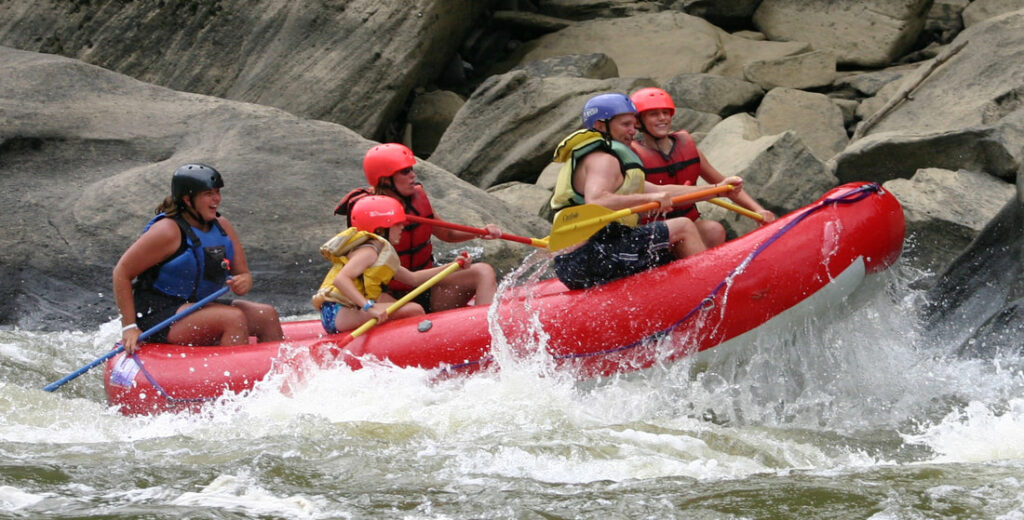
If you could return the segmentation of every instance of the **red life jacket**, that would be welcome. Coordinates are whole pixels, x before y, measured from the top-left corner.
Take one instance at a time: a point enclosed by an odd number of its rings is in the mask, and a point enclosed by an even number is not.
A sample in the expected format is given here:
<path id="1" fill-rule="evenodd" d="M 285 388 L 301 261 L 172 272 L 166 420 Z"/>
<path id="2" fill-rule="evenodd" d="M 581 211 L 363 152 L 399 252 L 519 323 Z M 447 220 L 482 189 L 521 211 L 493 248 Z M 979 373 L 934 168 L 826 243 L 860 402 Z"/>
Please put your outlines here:
<path id="1" fill-rule="evenodd" d="M 433 226 L 429 224 L 411 222 L 404 225 L 399 244 L 395 248 L 399 256 L 402 266 L 412 271 L 416 271 L 434 266 L 431 241 Z M 427 218 L 435 218 L 428 198 L 421 185 L 416 184 L 414 193 L 409 199 L 401 198 L 406 213 Z M 349 216 L 352 205 L 361 198 L 373 194 L 368 188 L 357 188 L 346 194 L 335 208 L 334 213 Z M 389 288 L 396 291 L 409 291 L 413 287 L 393 279 L 389 284 Z"/>
<path id="2" fill-rule="evenodd" d="M 647 181 L 657 185 L 677 184 L 682 185 L 695 185 L 700 176 L 701 166 L 699 154 L 695 143 L 686 130 L 679 130 L 667 136 L 674 142 L 669 154 L 663 154 L 660 150 L 648 148 L 636 140 L 630 145 L 642 161 Z M 695 220 L 699 217 L 699 212 L 695 205 L 691 204 L 669 212 L 663 218 L 671 218 L 682 216 Z M 661 215 L 646 215 L 641 220 L 641 225 L 662 217 Z"/>

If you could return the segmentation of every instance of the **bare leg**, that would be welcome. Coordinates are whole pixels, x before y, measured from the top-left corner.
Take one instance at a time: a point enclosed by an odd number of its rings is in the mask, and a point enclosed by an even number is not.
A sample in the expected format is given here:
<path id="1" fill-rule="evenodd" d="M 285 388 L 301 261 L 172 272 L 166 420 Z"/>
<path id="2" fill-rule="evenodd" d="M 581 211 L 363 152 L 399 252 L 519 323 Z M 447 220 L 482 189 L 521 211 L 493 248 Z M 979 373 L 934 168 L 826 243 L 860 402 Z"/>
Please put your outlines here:
<path id="1" fill-rule="evenodd" d="M 249 327 L 248 335 L 255 336 L 259 342 L 276 341 L 283 339 L 283 333 L 280 322 L 279 316 L 275 308 L 271 305 L 240 300 L 234 300 L 232 305 L 242 310 L 245 316 Z"/>
<path id="2" fill-rule="evenodd" d="M 704 220 L 697 220 L 695 223 L 703 241 L 707 248 L 712 248 L 725 242 L 726 234 L 724 226 L 720 223 L 716 221 Z"/>
<path id="3" fill-rule="evenodd" d="M 488 305 L 493 301 L 497 288 L 496 276 L 492 267 L 485 263 L 473 263 L 468 269 L 455 272 L 439 282 L 431 291 L 431 311 L 445 310 L 464 306 L 475 297 L 475 305 Z"/>
<path id="4" fill-rule="evenodd" d="M 668 227 L 669 231 L 669 239 L 674 253 L 677 258 L 684 258 L 705 251 L 706 247 L 699 231 L 695 223 L 686 217 L 679 217 L 666 220 L 665 223 Z"/>
<path id="5" fill-rule="evenodd" d="M 239 345 L 248 343 L 248 326 L 245 315 L 242 310 L 232 306 L 215 303 L 209 303 L 204 307 L 172 324 L 168 332 L 168 342 L 176 344 L 189 345 Z M 179 308 L 179 312 L 191 305 L 186 303 Z"/>

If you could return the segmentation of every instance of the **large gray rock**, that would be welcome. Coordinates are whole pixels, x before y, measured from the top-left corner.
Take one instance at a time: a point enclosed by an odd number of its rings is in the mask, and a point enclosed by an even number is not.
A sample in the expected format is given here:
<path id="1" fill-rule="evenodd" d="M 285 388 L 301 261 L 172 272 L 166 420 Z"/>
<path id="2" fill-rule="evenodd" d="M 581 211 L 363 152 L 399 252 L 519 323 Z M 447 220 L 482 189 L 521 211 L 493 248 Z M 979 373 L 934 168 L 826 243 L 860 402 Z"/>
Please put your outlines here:
<path id="1" fill-rule="evenodd" d="M 534 183 L 550 160 L 555 147 L 562 139 L 580 126 L 580 114 L 586 99 L 595 94 L 613 91 L 627 93 L 652 84 L 651 80 L 632 78 L 617 78 L 598 80 L 560 76 L 536 77 L 523 70 L 514 70 L 505 74 L 491 77 L 477 89 L 458 113 L 431 157 L 431 161 L 478 187 L 484 188 L 511 181 Z"/>
<path id="2" fill-rule="evenodd" d="M 475 0 L 424 0 L 412 7 L 406 3 L 354 0 L 340 3 L 294 2 L 283 0 L 201 0 L 185 2 L 99 0 L 87 2 L 37 2 L 33 0 L 0 1 L 0 45 L 72 57 L 149 82 L 175 89 L 277 107 L 303 117 L 338 122 L 369 138 L 379 138 L 387 125 L 398 115 L 412 90 L 435 79 L 452 58 L 461 41 L 486 6 Z"/>
<path id="3" fill-rule="evenodd" d="M 839 64 L 846 65 L 875 67 L 887 65 L 910 49 L 923 28 L 931 0 L 783 0 L 763 0 L 753 17 L 754 24 L 772 40 L 798 40 L 810 43 L 815 50 L 833 52 Z"/>
<path id="4" fill-rule="evenodd" d="M 159 201 L 169 193 L 170 175 L 179 164 L 201 160 L 217 167 L 225 176 L 223 211 L 239 230 L 256 282 L 251 298 L 276 303 L 284 314 L 310 311 L 309 296 L 327 267 L 316 250 L 323 241 L 344 226 L 342 218 L 331 215 L 338 198 L 352 188 L 366 184 L 361 171 L 362 155 L 375 143 L 338 124 L 303 119 L 274 108 L 173 91 L 141 82 L 76 60 L 0 47 L 0 176 L 5 186 L 0 192 L 0 228 L 0 260 L 5 278 L 26 282 L 7 285 L 0 301 L 0 320 L 30 328 L 66 327 L 76 323 L 94 323 L 117 316 L 110 292 L 111 270 L 124 249 L 137 237 Z M 546 234 L 549 225 L 534 216 L 509 207 L 426 161 L 416 168 L 440 217 L 476 227 L 490 221 L 513 233 L 534 236 Z M 483 254 L 500 272 L 512 269 L 527 252 L 523 245 L 488 240 Z M 439 244 L 442 253 L 461 245 Z"/>
<path id="5" fill-rule="evenodd" d="M 526 70 L 530 75 L 540 77 L 563 76 L 597 79 L 604 79 L 620 77 L 616 63 L 603 53 L 592 53 L 580 55 L 563 55 L 539 60 L 529 61 L 515 68 Z"/>
<path id="6" fill-rule="evenodd" d="M 767 93 L 756 111 L 756 116 L 765 134 L 774 134 L 786 131 L 794 131 L 805 145 L 822 161 L 826 161 L 844 149 L 849 141 L 845 128 L 842 111 L 832 100 L 822 94 L 787 88 L 775 88 Z"/>
<path id="7" fill-rule="evenodd" d="M 746 114 L 735 114 L 716 126 L 700 143 L 700 149 L 711 164 L 724 175 L 740 175 L 744 180 L 744 189 L 765 207 L 780 215 L 813 202 L 823 193 L 836 185 L 836 179 L 795 134 L 789 131 L 773 135 L 766 135 L 757 120 Z M 732 215 L 727 219 L 736 234 L 743 234 L 756 226 L 752 221 Z"/>
<path id="8" fill-rule="evenodd" d="M 995 218 L 991 220 L 974 241 L 952 264 L 929 291 L 927 301 L 921 312 L 927 331 L 943 344 L 960 345 L 959 351 L 962 355 L 989 358 L 1003 354 L 997 351 L 1001 347 L 1019 348 L 1024 317 L 1024 232 L 1024 175 L 1018 175 L 1017 196 L 1006 204 Z"/>
<path id="9" fill-rule="evenodd" d="M 517 64 L 563 55 L 600 52 L 610 57 L 618 66 L 619 74 L 624 77 L 649 77 L 663 83 L 676 74 L 711 72 L 723 75 L 742 78 L 742 68 L 749 62 L 796 54 L 810 50 L 806 43 L 753 41 L 731 35 L 702 19 L 677 12 L 667 11 L 613 19 L 597 19 L 582 22 L 526 43 L 511 59 Z"/>
<path id="10" fill-rule="evenodd" d="M 882 184 L 899 199 L 903 208 L 907 226 L 908 247 L 903 251 L 907 261 L 920 268 L 933 273 L 940 273 L 948 269 L 955 258 L 964 251 L 1006 204 L 1015 198 L 1016 190 L 1014 185 L 986 174 L 963 170 L 954 172 L 937 168 L 921 169 L 910 179 L 896 179 Z"/>
<path id="11" fill-rule="evenodd" d="M 739 112 L 755 109 L 765 92 L 759 85 L 738 78 L 702 73 L 683 73 L 672 77 L 662 86 L 672 97 L 677 108 L 684 107 L 703 112 L 714 114 L 724 118 Z"/>
<path id="12" fill-rule="evenodd" d="M 444 133 L 465 101 L 461 96 L 454 92 L 443 90 L 436 90 L 417 94 L 410 108 L 408 118 L 408 124 L 411 130 L 411 148 L 417 156 L 428 157 L 433 152 Z"/>
<path id="13" fill-rule="evenodd" d="M 545 0 L 537 3 L 541 14 L 573 20 L 588 20 L 596 18 L 607 18 L 626 17 L 638 14 L 662 10 L 657 2 L 640 0 Z"/>
<path id="14" fill-rule="evenodd" d="M 749 63 L 744 68 L 744 78 L 759 85 L 766 90 L 778 87 L 797 89 L 811 89 L 832 84 L 836 76 L 836 62 L 835 57 L 830 51 L 813 51 L 805 53 Z"/>
<path id="15" fill-rule="evenodd" d="M 746 25 L 762 0 L 676 0 L 670 4 L 673 9 L 680 10 L 689 14 L 703 18 L 721 26 Z"/>
<path id="16" fill-rule="evenodd" d="M 1024 0 L 975 0 L 963 9 L 962 16 L 964 26 L 969 27 L 1000 15 L 1024 9 Z"/>
<path id="17" fill-rule="evenodd" d="M 938 167 L 950 170 L 980 171 L 1012 180 L 1024 159 L 1024 107 L 1019 101 L 1024 91 L 1024 68 L 1015 64 L 1024 63 L 1024 11 L 1018 11 L 966 29 L 951 45 L 949 49 L 963 48 L 935 68 L 926 63 L 904 78 L 895 99 L 904 99 L 867 130 L 864 137 L 855 141 L 836 158 L 835 171 L 840 180 L 867 179 L 883 181 L 899 177 L 908 178 L 920 168 Z"/>

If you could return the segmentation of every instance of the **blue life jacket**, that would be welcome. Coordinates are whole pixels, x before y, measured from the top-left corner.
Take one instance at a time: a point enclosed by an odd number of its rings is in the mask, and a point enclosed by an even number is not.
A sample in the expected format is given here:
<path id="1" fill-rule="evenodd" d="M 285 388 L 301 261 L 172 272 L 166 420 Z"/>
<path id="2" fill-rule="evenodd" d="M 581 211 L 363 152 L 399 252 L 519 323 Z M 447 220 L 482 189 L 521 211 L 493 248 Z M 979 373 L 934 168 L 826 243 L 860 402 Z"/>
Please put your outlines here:
<path id="1" fill-rule="evenodd" d="M 181 242 L 177 251 L 167 259 L 151 267 L 139 276 L 134 285 L 135 288 L 148 288 L 189 301 L 196 301 L 217 291 L 223 286 L 229 273 L 226 265 L 222 260 L 234 261 L 233 243 L 218 221 L 214 221 L 209 231 L 203 231 L 189 225 L 181 215 L 172 217 L 181 230 Z M 159 220 L 168 217 L 161 212 L 146 225 L 144 232 Z"/>

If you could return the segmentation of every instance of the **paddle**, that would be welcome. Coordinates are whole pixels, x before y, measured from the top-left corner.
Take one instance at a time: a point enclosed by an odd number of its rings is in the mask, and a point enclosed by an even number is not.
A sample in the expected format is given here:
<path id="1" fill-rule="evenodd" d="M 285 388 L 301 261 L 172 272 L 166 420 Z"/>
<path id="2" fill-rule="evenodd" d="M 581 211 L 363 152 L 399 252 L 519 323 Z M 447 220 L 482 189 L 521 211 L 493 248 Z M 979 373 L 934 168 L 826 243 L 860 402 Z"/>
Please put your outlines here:
<path id="1" fill-rule="evenodd" d="M 614 211 L 595 204 L 588 204 L 573 206 L 560 210 L 555 216 L 548 246 L 550 250 L 556 251 L 583 241 L 587 239 L 610 222 L 637 213 L 658 209 L 660 205 L 656 202 L 650 202 L 646 204 Z M 733 185 L 723 185 L 676 196 L 670 199 L 674 205 L 728 192 L 733 189 Z"/>
<path id="2" fill-rule="evenodd" d="M 760 222 L 764 222 L 764 216 L 758 213 L 754 212 L 736 204 L 720 199 L 709 199 L 708 202 L 738 213 Z"/>
<path id="3" fill-rule="evenodd" d="M 429 224 L 475 234 L 483 236 L 489 233 L 486 229 L 473 227 L 452 223 L 445 221 L 407 214 L 406 217 L 410 221 Z M 530 238 L 505 233 L 501 233 L 498 238 L 511 241 L 522 243 L 540 248 L 548 248 L 548 243 L 546 239 Z"/>
<path id="4" fill-rule="evenodd" d="M 208 296 L 203 298 L 192 305 L 145 331 L 140 334 L 138 340 L 141 341 L 170 325 L 226 293 L 229 289 L 229 286 L 224 286 Z M 114 349 L 77 370 L 71 373 L 59 380 L 49 384 L 43 388 L 45 391 L 52 392 L 61 386 L 74 379 L 123 351 L 124 349 L 123 345 L 119 342 Z"/>
<path id="5" fill-rule="evenodd" d="M 386 312 L 389 316 L 407 303 L 414 299 L 447 276 L 453 272 L 458 270 L 462 267 L 464 260 L 460 258 L 452 262 L 439 272 L 412 290 L 404 296 L 387 307 Z M 336 344 L 336 348 L 340 349 L 365 332 L 377 324 L 378 320 L 376 318 L 372 318 L 351 332 L 347 338 Z"/>

